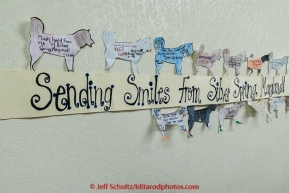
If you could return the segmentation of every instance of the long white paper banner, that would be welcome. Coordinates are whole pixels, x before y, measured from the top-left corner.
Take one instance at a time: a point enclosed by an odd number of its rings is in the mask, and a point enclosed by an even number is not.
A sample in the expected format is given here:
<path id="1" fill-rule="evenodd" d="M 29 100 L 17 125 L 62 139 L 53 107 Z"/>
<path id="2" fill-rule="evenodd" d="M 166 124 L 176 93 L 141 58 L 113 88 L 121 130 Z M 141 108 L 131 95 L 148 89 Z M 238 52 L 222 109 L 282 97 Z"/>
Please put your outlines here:
<path id="1" fill-rule="evenodd" d="M 36 72 L 24 71 L 4 70 L 0 72 L 0 97 L 1 101 L 0 106 L 0 119 L 35 117 L 82 113 L 102 112 L 107 111 L 118 111 L 169 107 L 199 105 L 218 104 L 259 99 L 280 96 L 289 96 L 289 89 L 285 89 L 289 83 L 286 76 L 230 77 L 227 76 L 221 77 L 177 75 L 172 75 L 128 74 L 119 73 L 117 74 L 110 73 L 82 72 Z"/>

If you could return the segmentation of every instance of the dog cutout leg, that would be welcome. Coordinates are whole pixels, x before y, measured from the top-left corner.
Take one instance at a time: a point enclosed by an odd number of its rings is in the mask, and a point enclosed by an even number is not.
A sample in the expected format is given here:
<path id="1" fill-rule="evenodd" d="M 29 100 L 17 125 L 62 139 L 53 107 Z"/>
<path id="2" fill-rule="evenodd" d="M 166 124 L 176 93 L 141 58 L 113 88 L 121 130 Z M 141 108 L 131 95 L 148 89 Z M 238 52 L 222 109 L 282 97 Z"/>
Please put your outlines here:
<path id="1" fill-rule="evenodd" d="M 193 134 L 192 136 L 191 131 L 194 125 L 194 120 L 189 120 L 189 128 L 188 135 L 189 137 L 193 137 Z"/>
<path id="2" fill-rule="evenodd" d="M 159 127 L 162 133 L 163 138 L 166 140 L 168 140 L 168 137 L 165 136 L 165 125 L 159 125 Z"/>
<path id="3" fill-rule="evenodd" d="M 222 127 L 224 120 L 224 118 L 220 118 L 219 116 L 220 128 L 219 126 L 219 131 L 222 132 L 223 130 L 222 131 Z"/>
<path id="4" fill-rule="evenodd" d="M 229 68 L 228 64 L 224 64 L 225 70 L 226 70 L 226 74 L 228 77 Z"/>
<path id="5" fill-rule="evenodd" d="M 106 59 L 106 71 L 108 72 L 110 68 L 113 64 L 115 60 L 116 59 Z"/>
<path id="6" fill-rule="evenodd" d="M 259 69 L 258 72 L 259 75 L 261 73 L 261 69 Z M 262 75 L 261 74 L 261 76 L 262 76 Z"/>
<path id="7" fill-rule="evenodd" d="M 269 110 L 265 109 L 266 112 L 269 117 L 272 117 L 268 111 Z"/>
<path id="8" fill-rule="evenodd" d="M 210 66 L 209 68 L 208 68 L 211 74 L 211 76 L 214 76 L 213 72 Z"/>
<path id="9" fill-rule="evenodd" d="M 268 122 L 272 121 L 272 117 L 273 113 L 270 112 L 267 120 Z"/>
<path id="10" fill-rule="evenodd" d="M 131 59 L 131 63 L 133 71 L 134 74 L 138 74 L 138 67 L 137 64 L 138 66 L 138 61 L 132 60 Z"/>
<path id="11" fill-rule="evenodd" d="M 277 70 L 277 74 L 279 77 L 280 73 L 280 68 L 278 68 Z"/>
<path id="12" fill-rule="evenodd" d="M 212 122 L 209 121 L 207 125 L 208 129 L 209 128 L 212 126 Z"/>
<path id="13" fill-rule="evenodd" d="M 35 71 L 35 69 L 33 67 L 36 62 L 40 57 L 43 53 L 44 52 L 38 51 L 39 52 L 35 52 L 31 53 L 30 57 L 31 55 L 30 68 L 31 71 Z"/>
<path id="14" fill-rule="evenodd" d="M 252 72 L 253 74 L 253 69 L 250 69 L 249 77 L 250 75 L 251 77 Z"/>
<path id="15" fill-rule="evenodd" d="M 235 71 L 236 75 L 238 76 L 240 73 L 240 67 L 238 66 L 236 66 Z"/>
<path id="16" fill-rule="evenodd" d="M 184 122 L 179 122 L 179 125 L 182 130 L 183 131 L 187 131 L 183 123 Z"/>
<path id="17" fill-rule="evenodd" d="M 162 65 L 162 63 L 156 63 L 156 74 L 159 74 L 159 70 L 161 69 Z"/>
<path id="18" fill-rule="evenodd" d="M 183 131 L 187 133 L 188 135 L 189 133 L 185 127 L 183 123 L 183 121 L 182 121 L 178 123 L 180 124 L 179 125 L 182 130 Z"/>
<path id="19" fill-rule="evenodd" d="M 241 124 L 243 123 L 235 119 L 234 120 L 237 124 Z"/>
<path id="20" fill-rule="evenodd" d="M 74 71 L 73 67 L 74 57 L 65 57 L 66 64 L 68 72 L 73 72 Z"/>
<path id="21" fill-rule="evenodd" d="M 181 62 L 177 62 L 175 66 L 176 68 L 176 72 L 178 75 L 182 75 L 181 70 L 182 69 Z"/>
<path id="22" fill-rule="evenodd" d="M 199 69 L 199 68 L 198 64 L 194 65 L 196 66 L 196 73 L 198 73 Z"/>
<path id="23" fill-rule="evenodd" d="M 269 61 L 268 70 L 268 74 L 266 75 L 269 75 L 271 70 L 271 63 Z"/>

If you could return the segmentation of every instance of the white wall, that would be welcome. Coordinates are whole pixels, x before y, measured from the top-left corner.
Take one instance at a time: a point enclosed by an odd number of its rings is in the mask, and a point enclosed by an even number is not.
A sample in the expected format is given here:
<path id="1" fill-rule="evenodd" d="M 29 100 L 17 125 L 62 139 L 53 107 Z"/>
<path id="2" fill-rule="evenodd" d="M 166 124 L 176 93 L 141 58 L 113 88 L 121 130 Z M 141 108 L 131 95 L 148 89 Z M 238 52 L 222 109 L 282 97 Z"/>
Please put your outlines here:
<path id="1" fill-rule="evenodd" d="M 259 115 L 247 106 L 239 113 L 237 118 L 244 122 L 241 126 L 229 121 L 225 122 L 222 133 L 218 133 L 217 111 L 211 115 L 212 128 L 207 128 L 202 124 L 196 123 L 193 129 L 194 137 L 190 139 L 176 126 L 167 127 L 167 135 L 171 140 L 164 141 L 154 119 L 149 110 L 50 117 L 46 118 L 7 120 L 0 121 L 0 192 L 96 192 L 88 187 L 91 183 L 98 184 L 107 183 L 118 184 L 133 183 L 152 184 L 197 184 L 201 187 L 197 192 L 288 192 L 289 170 L 288 130 L 289 115 L 285 113 L 285 105 L 283 105 L 278 118 L 274 117 L 272 123 L 267 123 L 267 116 L 263 113 Z M 289 40 L 288 13 L 289 2 L 285 0 L 233 1 L 228 0 L 176 1 L 142 1 L 138 0 L 128 1 L 109 0 L 105 1 L 59 1 L 55 0 L 45 1 L 33 1 L 0 0 L 0 69 L 16 69 L 27 71 L 30 58 L 28 53 L 30 17 L 37 16 L 45 23 L 45 32 L 66 35 L 82 28 L 91 29 L 92 38 L 95 42 L 92 48 L 86 47 L 75 57 L 75 71 L 91 71 L 104 72 L 105 67 L 104 56 L 104 45 L 102 41 L 102 32 L 106 29 L 115 30 L 118 41 L 135 41 L 142 37 L 149 36 L 153 38 L 163 36 L 166 41 L 166 47 L 175 47 L 185 42 L 193 42 L 196 53 L 201 44 L 205 43 L 205 51 L 211 52 L 216 49 L 229 47 L 233 56 L 244 50 L 249 54 L 259 57 L 273 50 L 276 58 L 289 54 L 288 45 Z M 63 71 L 67 70 L 63 58 L 47 55 L 43 55 L 35 66 L 37 71 L 50 70 Z M 153 49 L 151 53 L 145 53 L 139 63 L 139 73 L 155 73 L 154 57 L 155 53 Z M 185 58 L 183 65 L 183 74 L 193 74 L 196 54 L 194 56 Z M 130 72 L 130 62 L 117 60 L 110 72 Z M 212 67 L 218 77 L 223 75 L 223 62 L 219 61 Z M 164 74 L 174 74 L 174 66 L 165 63 L 160 72 Z M 248 71 L 245 63 L 241 69 L 241 76 L 247 76 Z M 206 69 L 202 68 L 198 74 L 204 76 L 208 74 Z M 267 73 L 267 63 L 262 69 L 263 73 Z M 281 74 L 285 74 L 284 66 Z M 234 75 L 232 69 L 230 75 Z"/>

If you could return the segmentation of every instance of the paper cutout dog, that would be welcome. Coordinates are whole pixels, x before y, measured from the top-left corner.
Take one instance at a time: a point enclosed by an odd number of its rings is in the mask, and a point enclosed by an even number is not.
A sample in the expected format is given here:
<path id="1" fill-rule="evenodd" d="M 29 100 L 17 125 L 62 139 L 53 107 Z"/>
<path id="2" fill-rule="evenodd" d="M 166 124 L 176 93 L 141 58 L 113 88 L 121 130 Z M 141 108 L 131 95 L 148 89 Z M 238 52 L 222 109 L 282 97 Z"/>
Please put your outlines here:
<path id="1" fill-rule="evenodd" d="M 224 51 L 224 66 L 227 74 L 228 76 L 229 68 L 231 68 L 235 69 L 236 75 L 239 75 L 240 73 L 240 68 L 242 64 L 246 59 L 246 53 L 245 51 L 240 53 L 239 55 L 235 56 L 230 56 L 230 49 L 228 48 L 227 47 Z"/>
<path id="2" fill-rule="evenodd" d="M 250 77 L 253 72 L 253 69 L 256 69 L 258 72 L 260 74 L 262 66 L 262 65 L 265 61 L 269 61 L 269 55 L 265 55 L 260 58 L 253 59 L 253 54 L 251 54 L 248 58 L 248 68 L 250 68 L 250 73 L 249 75 Z"/>
<path id="3" fill-rule="evenodd" d="M 179 75 L 183 74 L 181 72 L 182 65 L 181 67 L 181 64 L 182 62 L 184 57 L 189 55 L 193 54 L 194 50 L 193 49 L 193 44 L 191 43 L 186 43 L 176 48 L 164 48 L 165 42 L 164 38 L 162 37 L 156 37 L 154 40 L 154 45 L 156 52 L 155 60 L 156 68 L 156 74 L 159 74 L 159 70 L 161 69 L 163 62 L 172 63 L 170 64 L 175 64 L 176 68 L 176 73 Z"/>
<path id="4" fill-rule="evenodd" d="M 83 46 L 87 45 L 91 47 L 94 42 L 91 37 L 89 30 L 79 30 L 74 33 L 70 35 L 62 36 L 47 34 L 43 33 L 44 29 L 44 24 L 40 19 L 36 17 L 32 17 L 30 21 L 30 42 L 29 49 L 31 58 L 30 65 L 30 70 L 34 70 L 33 66 L 43 53 L 46 53 L 63 57 L 65 57 L 66 64 L 68 71 L 74 71 L 73 62 L 74 64 L 74 57 L 79 51 Z"/>
<path id="5" fill-rule="evenodd" d="M 283 58 L 279 59 L 274 59 L 273 56 L 273 52 L 271 51 L 269 55 L 269 59 L 268 74 L 270 73 L 271 69 L 275 69 L 277 70 L 277 74 L 280 75 L 280 71 L 281 65 L 282 67 L 285 63 L 287 66 L 287 70 L 285 71 L 288 71 L 289 69 L 288 56 L 284 56 Z"/>
<path id="6" fill-rule="evenodd" d="M 183 117 L 188 114 L 187 107 L 183 107 L 185 106 L 181 107 L 176 111 L 171 113 L 161 114 L 160 113 L 160 109 L 156 108 L 152 109 L 152 116 L 156 118 L 158 125 L 162 133 L 163 138 L 166 140 L 169 138 L 165 136 L 165 126 L 166 124 L 170 125 L 177 124 L 181 127 L 182 130 L 187 132 L 183 122 Z"/>
<path id="7" fill-rule="evenodd" d="M 199 70 L 198 66 L 202 66 L 203 67 L 208 68 L 211 73 L 212 76 L 214 76 L 214 75 L 211 68 L 212 68 L 213 64 L 218 60 L 220 60 L 221 56 L 221 49 L 218 49 L 212 52 L 211 54 L 207 53 L 203 53 L 204 49 L 204 45 L 203 43 L 200 47 L 198 57 L 196 63 L 196 69 L 197 73 Z"/>
<path id="8" fill-rule="evenodd" d="M 221 132 L 222 130 L 222 125 L 224 121 L 224 119 L 230 119 L 235 120 L 235 117 L 241 108 L 242 107 L 244 106 L 244 103 L 239 101 L 239 102 L 234 103 L 234 105 L 230 107 L 224 107 L 224 106 L 222 103 L 219 113 L 220 130 Z M 242 124 L 242 122 L 239 122 L 237 119 L 236 122 L 238 124 Z"/>
<path id="9" fill-rule="evenodd" d="M 257 101 L 254 101 L 248 100 L 248 105 L 255 109 L 260 115 L 261 111 L 265 111 L 268 115 L 270 118 L 271 116 L 268 111 L 267 108 L 268 99 L 261 99 Z"/>
<path id="10" fill-rule="evenodd" d="M 188 122 L 189 127 L 189 131 L 188 133 L 190 137 L 193 137 L 193 134 L 192 136 L 191 131 L 193 127 L 195 122 L 204 122 L 208 128 L 209 127 L 211 126 L 210 117 L 211 112 L 216 110 L 217 105 L 210 105 L 206 108 L 198 110 L 193 110 L 196 108 L 193 106 L 188 106 L 187 109 L 189 115 Z"/>
<path id="11" fill-rule="evenodd" d="M 143 53 L 147 51 L 151 51 L 152 47 L 152 45 L 150 42 L 150 37 L 141 38 L 136 42 L 131 43 L 129 42 L 116 42 L 116 36 L 114 32 L 110 30 L 107 30 L 103 32 L 103 40 L 106 47 L 105 55 L 106 63 L 106 70 L 108 71 L 115 61 L 116 57 L 124 60 L 131 61 L 131 64 L 134 74 L 138 74 L 138 63 Z"/>
<path id="12" fill-rule="evenodd" d="M 268 122 L 271 121 L 272 121 L 272 116 L 274 111 L 277 111 L 277 118 L 279 114 L 279 109 L 282 103 L 285 102 L 285 98 L 282 96 L 283 97 L 278 97 L 274 98 L 270 97 L 269 104 L 270 104 L 270 108 L 269 112 L 270 116 L 268 118 Z"/>

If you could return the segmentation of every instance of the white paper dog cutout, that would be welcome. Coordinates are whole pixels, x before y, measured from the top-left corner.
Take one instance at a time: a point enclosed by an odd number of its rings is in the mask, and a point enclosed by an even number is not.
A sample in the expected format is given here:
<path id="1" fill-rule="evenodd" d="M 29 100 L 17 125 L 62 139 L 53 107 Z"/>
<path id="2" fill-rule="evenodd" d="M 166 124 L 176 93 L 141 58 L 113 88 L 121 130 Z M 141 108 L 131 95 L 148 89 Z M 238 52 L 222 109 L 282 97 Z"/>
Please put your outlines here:
<path id="1" fill-rule="evenodd" d="M 277 74 L 280 75 L 280 71 L 281 65 L 282 67 L 285 63 L 287 66 L 287 72 L 289 69 L 288 56 L 284 56 L 283 58 L 279 59 L 274 59 L 273 56 L 273 52 L 271 51 L 269 55 L 269 59 L 268 74 L 270 73 L 271 69 L 275 69 L 277 70 Z"/>
<path id="2" fill-rule="evenodd" d="M 242 106 L 243 108 L 244 104 L 243 102 L 235 102 L 233 106 L 229 107 L 224 107 L 224 106 L 222 103 L 219 113 L 220 130 L 221 132 L 222 130 L 222 125 L 224 121 L 224 119 L 231 119 L 235 120 L 235 117 L 241 108 Z M 236 122 L 238 124 L 242 124 L 242 122 L 239 122 L 237 119 Z"/>
<path id="3" fill-rule="evenodd" d="M 268 121 L 272 121 L 272 116 L 274 111 L 277 111 L 277 118 L 279 114 L 279 109 L 281 105 L 285 100 L 285 99 L 282 95 L 282 97 L 273 98 L 271 97 L 269 101 L 270 107 L 269 114 L 271 115 L 268 117 Z"/>
<path id="4" fill-rule="evenodd" d="M 74 56 L 79 52 L 81 48 L 87 45 L 91 47 L 94 42 L 91 37 L 89 30 L 79 30 L 74 33 L 70 35 L 63 36 L 47 34 L 43 33 L 44 29 L 44 24 L 40 19 L 36 17 L 32 17 L 30 23 L 30 42 L 29 49 L 31 58 L 30 65 L 30 70 L 34 70 L 33 66 L 43 53 L 46 53 L 63 57 L 65 57 L 67 67 L 68 71 L 74 71 L 73 62 L 74 64 Z"/>
<path id="5" fill-rule="evenodd" d="M 224 66 L 227 74 L 228 76 L 229 68 L 231 68 L 235 69 L 236 73 L 236 75 L 239 75 L 240 73 L 240 68 L 242 64 L 246 59 L 246 53 L 245 51 L 240 53 L 239 55 L 235 56 L 230 56 L 230 49 L 228 48 L 227 47 L 224 51 Z"/>
<path id="6" fill-rule="evenodd" d="M 208 68 L 211 73 L 212 76 L 214 76 L 214 75 L 211 68 L 212 68 L 213 64 L 218 60 L 220 60 L 221 56 L 221 49 L 218 49 L 212 52 L 211 54 L 207 53 L 203 53 L 204 49 L 204 45 L 203 43 L 200 47 L 198 56 L 196 64 L 196 69 L 197 73 L 199 70 L 198 66 L 202 66 L 203 67 Z"/>
<path id="7" fill-rule="evenodd" d="M 261 111 L 265 111 L 268 115 L 270 118 L 271 116 L 268 111 L 267 108 L 268 99 L 261 99 L 258 101 L 254 101 L 248 100 L 248 105 L 249 105 L 255 109 L 260 115 Z"/>
<path id="8" fill-rule="evenodd" d="M 156 108 L 152 109 L 152 116 L 156 118 L 158 125 L 162 133 L 163 138 L 166 140 L 169 138 L 165 136 L 165 126 L 166 124 L 170 125 L 177 124 L 181 127 L 182 130 L 187 132 L 183 122 L 183 117 L 188 114 L 187 107 L 181 107 L 176 111 L 171 113 L 161 114 L 160 113 L 160 109 Z"/>
<path id="9" fill-rule="evenodd" d="M 142 38 L 137 41 L 132 43 L 128 42 L 116 42 L 116 36 L 114 32 L 110 30 L 107 30 L 103 32 L 103 40 L 106 47 L 105 55 L 106 63 L 106 70 L 108 71 L 109 69 L 113 64 L 116 58 L 119 58 L 124 60 L 131 61 L 131 63 L 134 74 L 138 74 L 138 62 L 142 55 L 144 53 L 147 51 L 151 51 L 152 47 L 152 45 L 150 42 L 150 37 Z"/>

